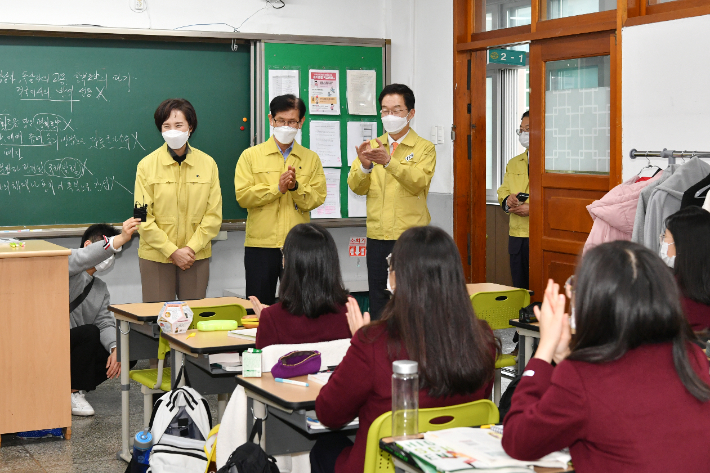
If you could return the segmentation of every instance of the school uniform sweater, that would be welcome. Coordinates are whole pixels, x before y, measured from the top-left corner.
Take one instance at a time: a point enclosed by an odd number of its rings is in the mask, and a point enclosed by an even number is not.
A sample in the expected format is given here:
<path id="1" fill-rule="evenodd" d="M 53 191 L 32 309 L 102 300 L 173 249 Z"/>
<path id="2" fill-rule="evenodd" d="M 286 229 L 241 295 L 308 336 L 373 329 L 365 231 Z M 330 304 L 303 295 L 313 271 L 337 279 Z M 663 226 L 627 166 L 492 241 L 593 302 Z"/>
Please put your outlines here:
<path id="1" fill-rule="evenodd" d="M 314 319 L 295 315 L 284 310 L 280 302 L 262 310 L 259 320 L 259 326 L 255 343 L 256 348 L 260 349 L 270 345 L 283 344 L 315 343 L 343 339 L 350 339 L 351 335 L 346 315 L 347 309 L 344 305 L 335 313 L 324 314 Z"/>
<path id="2" fill-rule="evenodd" d="M 710 306 L 697 302 L 685 297 L 681 297 L 681 303 L 685 314 L 694 331 L 700 331 L 707 328 L 710 328 Z"/>
<path id="3" fill-rule="evenodd" d="M 107 309 L 110 302 L 110 295 L 106 283 L 99 278 L 89 275 L 87 271 L 121 250 L 114 250 L 112 238 L 95 242 L 84 248 L 72 249 L 69 258 L 69 301 L 73 301 L 82 294 L 86 286 L 94 279 L 94 283 L 88 295 L 78 307 L 70 313 L 70 328 L 75 328 L 82 325 L 93 324 L 99 328 L 101 343 L 108 353 L 116 344 L 116 323 L 114 315 Z"/>
<path id="4" fill-rule="evenodd" d="M 320 422 L 329 427 L 335 429 L 342 427 L 356 417 L 359 417 L 359 428 L 356 435 L 354 446 L 345 448 L 338 458 L 335 467 L 335 473 L 363 473 L 367 435 L 372 422 L 383 413 L 391 411 L 392 405 L 391 385 L 392 381 L 392 361 L 409 359 L 406 350 L 402 349 L 400 355 L 393 359 L 389 358 L 387 345 L 388 337 L 383 326 L 372 328 L 367 338 L 374 338 L 372 342 L 362 340 L 361 334 L 357 333 L 352 337 L 351 344 L 343 360 L 323 387 L 316 400 L 316 413 Z M 491 381 L 472 394 L 450 396 L 438 398 L 431 397 L 425 389 L 419 392 L 419 408 L 439 407 L 462 404 L 490 397 L 493 381 L 491 372 Z M 452 353 L 444 356 L 456 356 Z"/>
<path id="5" fill-rule="evenodd" d="M 628 352 L 620 360 L 597 364 L 566 360 L 555 367 L 539 359 L 531 358 L 513 396 L 511 408 L 504 421 L 503 447 L 510 456 L 522 460 L 531 460 L 569 446 L 576 473 L 598 472 L 643 473 L 681 471 L 685 473 L 707 472 L 710 464 L 710 450 L 707 445 L 710 428 L 710 402 L 700 402 L 685 389 L 674 368 L 671 343 L 643 345 Z M 708 360 L 697 345 L 689 345 L 689 354 L 695 369 L 705 383 L 710 383 Z"/>

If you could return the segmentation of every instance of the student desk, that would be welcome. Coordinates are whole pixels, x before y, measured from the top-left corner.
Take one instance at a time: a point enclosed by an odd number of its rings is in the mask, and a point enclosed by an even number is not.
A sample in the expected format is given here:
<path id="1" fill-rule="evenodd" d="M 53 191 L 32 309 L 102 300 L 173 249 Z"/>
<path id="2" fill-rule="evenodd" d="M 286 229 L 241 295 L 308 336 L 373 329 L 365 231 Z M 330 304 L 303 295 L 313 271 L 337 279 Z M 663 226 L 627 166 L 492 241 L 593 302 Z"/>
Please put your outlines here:
<path id="1" fill-rule="evenodd" d="M 236 380 L 238 384 L 244 387 L 248 400 L 248 408 L 254 415 L 265 419 L 263 424 L 264 434 L 260 440 L 260 444 L 269 455 L 280 455 L 306 452 L 310 451 L 315 443 L 318 434 L 329 432 L 328 430 L 310 430 L 306 421 L 307 411 L 315 409 L 315 401 L 322 387 L 319 383 L 308 381 L 307 376 L 296 377 L 291 379 L 310 383 L 308 387 L 279 383 L 275 381 L 271 373 L 262 373 L 262 378 L 237 376 Z M 354 426 L 341 429 L 353 431 L 349 437 L 353 440 L 358 427 Z M 248 416 L 247 428 L 249 432 L 253 424 L 254 416 Z M 273 407 L 267 411 L 267 406 Z"/>
<path id="2" fill-rule="evenodd" d="M 518 365 L 518 373 L 522 373 L 532 355 L 533 338 L 540 339 L 539 323 L 524 323 L 519 321 L 519 319 L 512 319 L 508 322 L 514 327 L 516 327 L 520 338 Z"/>
<path id="3" fill-rule="evenodd" d="M 129 448 L 129 395 L 130 384 L 128 367 L 130 362 L 130 333 L 134 330 L 143 336 L 139 340 L 155 339 L 156 343 L 147 345 L 153 347 L 151 358 L 157 356 L 157 340 L 160 330 L 156 323 L 158 315 L 164 303 L 159 302 L 155 303 L 139 303 L 110 305 L 108 308 L 119 322 L 118 349 L 122 366 L 121 375 L 122 397 L 122 448 L 117 457 L 130 462 L 131 455 Z M 245 307 L 248 312 L 253 312 L 251 301 L 234 297 L 224 297 L 222 298 L 208 298 L 186 302 L 191 308 L 195 308 L 231 304 L 239 304 Z"/>
<path id="4" fill-rule="evenodd" d="M 476 283 L 474 284 L 467 284 L 468 295 L 472 295 L 481 292 L 494 292 L 516 290 L 519 288 L 492 283 Z"/>
<path id="5" fill-rule="evenodd" d="M 0 385 L 0 434 L 61 427 L 65 429 L 66 439 L 71 437 L 70 370 L 70 344 L 68 311 L 69 303 L 69 281 L 68 260 L 71 250 L 45 241 L 31 240 L 25 242 L 25 248 L 11 248 L 8 243 L 0 244 L 0 300 L 2 304 L 0 315 L 0 371 L 2 378 Z"/>

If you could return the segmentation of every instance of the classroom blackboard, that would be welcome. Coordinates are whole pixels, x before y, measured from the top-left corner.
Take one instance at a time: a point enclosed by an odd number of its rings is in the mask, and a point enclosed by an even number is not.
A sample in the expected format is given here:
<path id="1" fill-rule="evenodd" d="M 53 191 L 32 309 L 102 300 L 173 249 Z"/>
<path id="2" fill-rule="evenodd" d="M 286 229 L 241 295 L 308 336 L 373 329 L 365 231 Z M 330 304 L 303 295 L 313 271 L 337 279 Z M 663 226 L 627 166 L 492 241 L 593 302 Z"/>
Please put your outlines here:
<path id="1" fill-rule="evenodd" d="M 236 203 L 233 178 L 237 159 L 249 145 L 250 124 L 242 119 L 250 117 L 250 55 L 248 45 L 240 45 L 235 52 L 231 41 L 218 43 L 114 40 L 77 38 L 0 37 L 0 222 L 0 226 L 21 226 L 83 224 L 102 222 L 118 223 L 132 215 L 136 166 L 142 158 L 164 143 L 152 115 L 163 99 L 179 97 L 188 99 L 196 109 L 199 124 L 189 144 L 212 156 L 219 166 L 224 219 L 244 219 L 247 212 Z"/>
<path id="2" fill-rule="evenodd" d="M 310 147 L 310 123 L 315 120 L 336 120 L 340 122 L 341 167 L 340 194 L 341 214 L 343 218 L 348 218 L 348 193 L 347 178 L 350 168 L 347 162 L 347 121 L 360 121 L 377 122 L 377 136 L 383 133 L 382 125 L 378 115 L 350 115 L 347 105 L 347 69 L 376 70 L 377 95 L 384 85 L 384 73 L 383 69 L 384 47 L 378 46 L 325 45 L 312 44 L 264 43 L 264 49 L 265 105 L 265 134 L 268 139 L 270 128 L 268 117 L 269 102 L 268 69 L 299 70 L 300 96 L 308 106 L 309 83 L 308 76 L 309 70 L 339 70 L 340 115 L 312 115 L 308 112 L 303 126 L 301 144 Z"/>

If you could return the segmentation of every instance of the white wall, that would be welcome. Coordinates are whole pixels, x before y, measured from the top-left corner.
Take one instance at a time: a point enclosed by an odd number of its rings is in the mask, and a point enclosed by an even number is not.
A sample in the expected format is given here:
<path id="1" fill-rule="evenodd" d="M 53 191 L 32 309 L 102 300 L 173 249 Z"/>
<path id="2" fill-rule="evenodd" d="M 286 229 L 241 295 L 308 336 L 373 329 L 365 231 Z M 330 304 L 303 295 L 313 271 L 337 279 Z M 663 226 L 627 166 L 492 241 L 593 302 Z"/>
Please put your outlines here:
<path id="1" fill-rule="evenodd" d="M 710 15 L 624 28 L 622 32 L 622 71 L 623 177 L 626 181 L 648 163 L 645 158 L 629 159 L 630 149 L 645 150 L 710 150 L 710 87 L 707 80 L 710 75 L 710 50 L 704 46 L 710 43 Z M 667 167 L 667 160 L 651 158 L 652 163 L 663 168 Z"/>
<path id="2" fill-rule="evenodd" d="M 285 0 L 286 7 L 276 10 L 264 0 L 213 0 L 198 2 L 183 0 L 146 0 L 147 12 L 135 13 L 129 7 L 129 0 L 106 1 L 86 0 L 25 0 L 18 2 L 0 1 L 3 23 L 62 25 L 83 25 L 145 29 L 173 29 L 188 25 L 206 24 L 183 29 L 213 31 L 231 31 L 235 28 L 244 33 L 252 33 L 369 38 L 388 38 L 392 40 L 391 80 L 411 85 L 417 98 L 417 115 L 412 124 L 418 133 L 429 140 L 432 125 L 445 126 L 445 143 L 437 146 L 437 166 L 428 200 L 433 223 L 453 233 L 453 185 L 451 127 L 453 120 L 453 7 L 451 3 L 423 0 Z M 230 232 L 226 241 L 214 242 L 208 296 L 222 296 L 222 290 L 244 286 L 243 251 L 244 232 Z M 141 298 L 137 253 L 138 241 L 135 237 L 118 258 L 114 269 L 102 276 L 109 286 L 114 303 L 139 302 Z M 347 254 L 348 238 L 365 236 L 365 228 L 330 229 L 339 248 L 344 280 L 367 280 L 365 258 L 350 258 Z M 50 240 L 71 249 L 77 246 L 78 237 Z"/>

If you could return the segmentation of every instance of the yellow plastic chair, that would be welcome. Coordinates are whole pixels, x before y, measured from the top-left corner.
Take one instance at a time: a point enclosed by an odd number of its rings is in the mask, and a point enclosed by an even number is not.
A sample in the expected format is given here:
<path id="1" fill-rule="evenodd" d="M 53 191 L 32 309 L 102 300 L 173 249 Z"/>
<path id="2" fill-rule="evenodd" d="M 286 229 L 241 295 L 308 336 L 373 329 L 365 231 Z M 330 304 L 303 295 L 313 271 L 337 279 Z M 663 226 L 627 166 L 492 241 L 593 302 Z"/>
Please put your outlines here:
<path id="1" fill-rule="evenodd" d="M 478 318 L 485 320 L 493 330 L 512 328 L 508 320 L 518 318 L 520 309 L 530 304 L 530 293 L 524 289 L 515 289 L 507 291 L 483 292 L 476 293 L 470 296 L 471 301 L 474 311 Z M 501 354 L 496 361 L 493 394 L 494 403 L 498 404 L 501 396 L 501 386 L 502 368 L 516 365 L 515 357 L 509 354 Z"/>
<path id="2" fill-rule="evenodd" d="M 499 415 L 498 408 L 489 400 L 480 400 L 464 404 L 437 408 L 419 409 L 418 415 L 419 425 L 419 432 L 426 432 L 458 427 L 468 427 L 486 424 L 494 424 L 499 422 Z M 391 418 L 392 412 L 387 412 L 378 417 L 371 425 L 368 432 L 365 459 L 364 473 L 376 473 L 395 472 L 394 464 L 389 453 L 382 451 L 379 446 L 380 439 L 391 436 L 392 423 Z M 436 423 L 431 422 L 436 419 Z"/>
<path id="3" fill-rule="evenodd" d="M 158 369 L 131 370 L 129 373 L 130 378 L 142 385 L 141 388 L 144 398 L 144 425 L 147 429 L 152 414 L 153 404 L 152 398 L 153 394 L 166 392 L 171 390 L 171 368 L 164 368 L 164 362 L 166 354 L 170 351 L 169 343 L 163 338 L 161 333 L 159 338 L 158 359 Z"/>
<path id="4" fill-rule="evenodd" d="M 196 307 L 192 308 L 193 314 L 193 320 L 189 328 L 190 329 L 196 329 L 198 322 L 206 320 L 236 320 L 240 326 L 242 325 L 241 321 L 244 316 L 246 316 L 246 310 L 242 305 L 236 304 L 204 307 Z"/>

